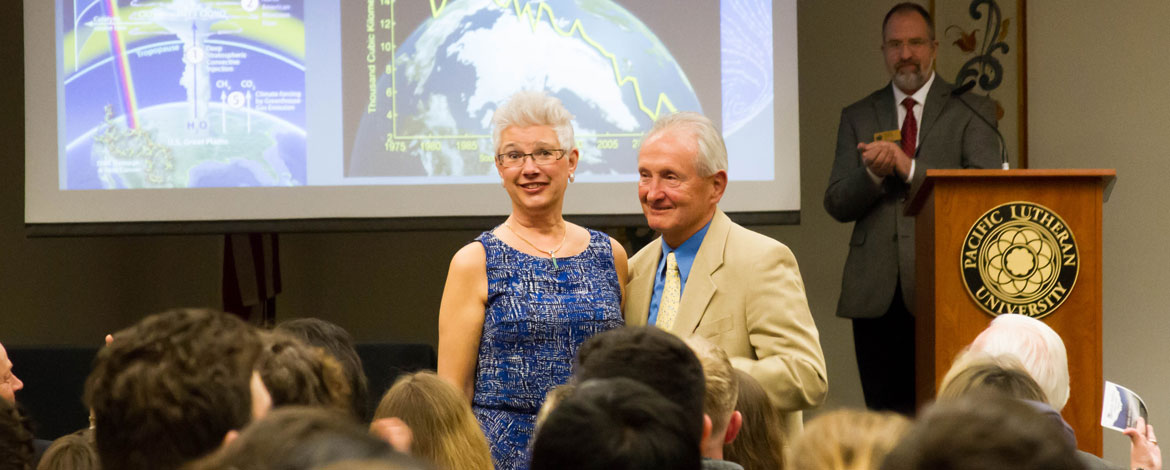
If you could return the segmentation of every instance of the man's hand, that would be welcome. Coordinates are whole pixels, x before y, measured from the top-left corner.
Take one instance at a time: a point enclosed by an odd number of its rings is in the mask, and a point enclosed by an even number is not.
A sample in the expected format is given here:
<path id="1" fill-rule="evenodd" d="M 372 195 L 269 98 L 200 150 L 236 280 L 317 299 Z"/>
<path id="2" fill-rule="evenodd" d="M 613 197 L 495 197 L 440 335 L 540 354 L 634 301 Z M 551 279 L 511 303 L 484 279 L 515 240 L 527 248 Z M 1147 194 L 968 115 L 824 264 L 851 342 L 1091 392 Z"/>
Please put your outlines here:
<path id="1" fill-rule="evenodd" d="M 883 177 L 895 172 L 903 182 L 908 177 L 911 166 L 911 158 L 904 153 L 900 146 L 890 141 L 876 141 L 869 143 L 859 143 L 857 147 L 861 153 L 863 162 L 875 175 Z"/>

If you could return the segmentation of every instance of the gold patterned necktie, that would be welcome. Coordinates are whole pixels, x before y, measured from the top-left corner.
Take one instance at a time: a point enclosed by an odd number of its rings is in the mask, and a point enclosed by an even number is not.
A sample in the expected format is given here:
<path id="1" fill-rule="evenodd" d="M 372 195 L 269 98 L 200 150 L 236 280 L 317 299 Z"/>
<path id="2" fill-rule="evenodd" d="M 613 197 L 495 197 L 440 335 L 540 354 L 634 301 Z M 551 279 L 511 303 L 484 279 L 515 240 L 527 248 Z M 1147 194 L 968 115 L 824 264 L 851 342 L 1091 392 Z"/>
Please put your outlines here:
<path id="1" fill-rule="evenodd" d="M 678 312 L 681 293 L 681 278 L 675 254 L 673 251 L 667 254 L 666 265 L 666 273 L 664 285 L 660 301 L 656 323 L 658 327 L 664 330 L 670 330 L 674 323 Z"/>

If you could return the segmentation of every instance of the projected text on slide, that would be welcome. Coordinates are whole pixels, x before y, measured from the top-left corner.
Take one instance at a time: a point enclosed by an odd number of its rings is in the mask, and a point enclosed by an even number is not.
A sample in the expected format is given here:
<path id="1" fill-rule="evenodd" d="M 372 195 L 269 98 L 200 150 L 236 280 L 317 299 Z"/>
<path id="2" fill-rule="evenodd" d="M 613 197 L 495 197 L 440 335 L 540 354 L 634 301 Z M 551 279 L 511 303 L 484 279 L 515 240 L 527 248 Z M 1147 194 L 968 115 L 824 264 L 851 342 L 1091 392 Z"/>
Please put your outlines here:
<path id="1" fill-rule="evenodd" d="M 63 23 L 58 41 L 63 54 L 64 129 L 65 152 L 60 179 L 61 189 L 106 189 L 266 186 L 303 185 L 306 181 L 305 78 L 304 0 L 249 0 L 206 2 L 194 0 L 58 0 L 58 17 Z"/>

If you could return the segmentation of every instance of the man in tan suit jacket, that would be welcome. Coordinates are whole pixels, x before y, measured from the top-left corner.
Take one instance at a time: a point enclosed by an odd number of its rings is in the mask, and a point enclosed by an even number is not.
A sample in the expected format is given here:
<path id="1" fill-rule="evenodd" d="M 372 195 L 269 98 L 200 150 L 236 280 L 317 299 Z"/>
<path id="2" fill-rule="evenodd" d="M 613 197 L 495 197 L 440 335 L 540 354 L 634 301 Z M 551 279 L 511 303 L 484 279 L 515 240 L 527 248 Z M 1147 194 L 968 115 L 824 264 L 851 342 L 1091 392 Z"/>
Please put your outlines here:
<path id="1" fill-rule="evenodd" d="M 727 155 L 721 135 L 709 119 L 695 113 L 677 113 L 660 119 L 646 135 L 639 153 L 639 198 L 649 226 L 663 235 L 631 257 L 625 309 L 627 324 L 635 326 L 654 324 L 679 336 L 700 335 L 725 350 L 734 366 L 750 374 L 763 385 L 776 408 L 782 413 L 791 436 L 802 430 L 801 411 L 821 404 L 827 392 L 826 367 L 816 328 L 809 311 L 802 280 L 793 253 L 780 242 L 737 225 L 716 207 L 727 185 Z M 673 288 L 667 285 L 668 271 L 676 265 L 681 284 L 676 304 L 667 299 Z"/>

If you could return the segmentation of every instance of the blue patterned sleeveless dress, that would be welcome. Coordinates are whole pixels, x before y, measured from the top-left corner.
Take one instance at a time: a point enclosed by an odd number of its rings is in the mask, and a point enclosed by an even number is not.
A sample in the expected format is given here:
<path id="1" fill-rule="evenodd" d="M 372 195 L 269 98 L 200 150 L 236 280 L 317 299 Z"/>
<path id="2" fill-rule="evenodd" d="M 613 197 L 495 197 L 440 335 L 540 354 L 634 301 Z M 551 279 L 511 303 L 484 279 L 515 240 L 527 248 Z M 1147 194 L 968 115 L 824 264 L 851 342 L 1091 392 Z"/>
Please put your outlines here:
<path id="1" fill-rule="evenodd" d="M 589 247 L 578 255 L 557 259 L 557 269 L 549 258 L 531 256 L 509 246 L 487 231 L 475 239 L 485 247 L 488 295 L 474 387 L 473 410 L 489 442 L 496 470 L 528 469 L 530 461 L 530 444 L 536 414 L 549 390 L 568 381 L 578 348 L 587 339 L 595 334 L 622 326 L 621 297 L 609 236 L 590 229 Z"/>

